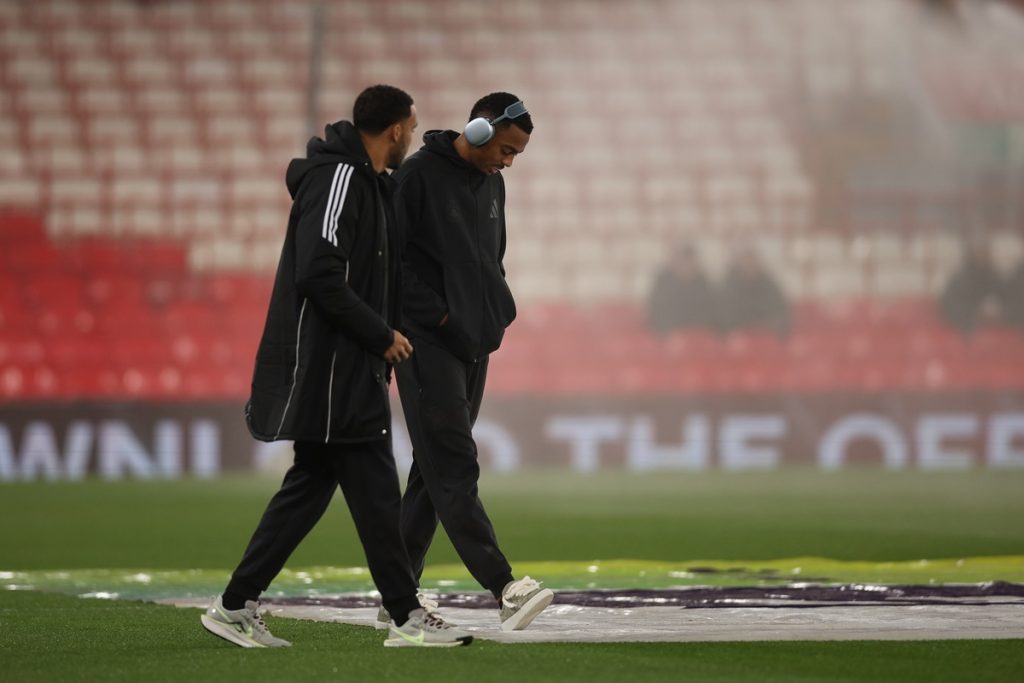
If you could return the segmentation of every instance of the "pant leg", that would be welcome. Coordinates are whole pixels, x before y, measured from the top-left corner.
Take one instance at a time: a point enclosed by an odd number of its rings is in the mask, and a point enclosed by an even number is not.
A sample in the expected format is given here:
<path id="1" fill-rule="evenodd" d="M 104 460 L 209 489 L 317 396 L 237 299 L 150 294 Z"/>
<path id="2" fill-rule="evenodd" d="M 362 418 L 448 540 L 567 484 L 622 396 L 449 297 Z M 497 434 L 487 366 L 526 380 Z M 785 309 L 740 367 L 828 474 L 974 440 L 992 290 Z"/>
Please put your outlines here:
<path id="1" fill-rule="evenodd" d="M 402 500 L 401 521 L 401 531 L 410 559 L 414 575 L 418 584 L 424 569 L 426 555 L 432 542 L 438 522 L 438 517 L 414 457 L 414 461 L 410 469 L 405 493 Z"/>
<path id="2" fill-rule="evenodd" d="M 316 451 L 317 444 L 296 442 L 294 463 L 287 472 L 280 488 L 270 501 L 227 587 L 227 591 L 251 600 L 257 599 L 267 588 L 284 566 L 290 555 L 323 515 L 338 484 L 332 468 Z"/>
<path id="3" fill-rule="evenodd" d="M 416 361 L 411 359 L 394 367 L 405 420 L 413 448 L 413 461 L 409 473 L 405 493 L 402 500 L 401 523 L 402 536 L 418 583 L 425 565 L 425 559 L 435 533 L 438 522 L 438 516 L 419 468 L 417 455 L 422 439 L 418 436 L 422 433 L 420 410 L 420 398 L 421 389 L 417 374 L 412 368 Z"/>
<path id="4" fill-rule="evenodd" d="M 469 404 L 470 418 L 470 424 L 471 428 L 475 425 L 482 404 L 489 360 L 489 356 L 485 356 L 469 368 L 467 379 L 467 399 Z"/>
<path id="5" fill-rule="evenodd" d="M 479 468 L 476 445 L 471 432 L 479 407 L 486 365 L 482 373 L 476 364 L 466 364 L 440 347 L 418 340 L 415 353 L 409 361 L 398 366 L 398 383 L 418 474 L 432 506 L 465 566 L 481 585 L 497 594 L 511 578 L 511 568 L 499 548 L 493 527 L 478 496 Z M 403 528 L 414 532 L 405 539 L 414 567 L 421 567 L 429 544 L 424 531 L 429 528 L 432 536 L 433 526 L 422 520 L 421 526 L 410 523 Z M 418 490 L 414 489 L 412 497 L 408 490 L 402 504 L 410 507 L 402 513 L 409 519 L 425 513 L 426 507 Z M 470 386 L 475 401 L 470 401 Z"/>
<path id="6" fill-rule="evenodd" d="M 382 604 L 398 623 L 403 623 L 408 612 L 420 606 L 416 596 L 417 586 L 400 531 L 401 489 L 389 438 L 362 443 L 334 446 L 330 459 L 338 482 L 342 489 L 363 547 L 370 573 L 382 597 Z"/>

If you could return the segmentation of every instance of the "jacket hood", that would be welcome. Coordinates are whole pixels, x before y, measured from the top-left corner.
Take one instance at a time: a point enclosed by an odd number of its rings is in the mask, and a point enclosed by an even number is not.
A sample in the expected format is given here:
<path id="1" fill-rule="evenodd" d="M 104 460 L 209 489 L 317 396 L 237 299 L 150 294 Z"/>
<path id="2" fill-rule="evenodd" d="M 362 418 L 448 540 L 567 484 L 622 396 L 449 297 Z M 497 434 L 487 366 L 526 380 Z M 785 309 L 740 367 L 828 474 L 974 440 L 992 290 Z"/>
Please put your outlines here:
<path id="1" fill-rule="evenodd" d="M 457 166 L 480 173 L 477 169 L 459 155 L 454 146 L 454 141 L 461 135 L 457 131 L 451 130 L 430 130 L 423 135 L 424 149 L 444 157 Z"/>
<path id="2" fill-rule="evenodd" d="M 293 200 L 303 179 L 308 172 L 318 166 L 346 161 L 357 166 L 368 166 L 370 161 L 359 134 L 349 121 L 340 121 L 326 126 L 324 138 L 312 137 L 307 144 L 307 157 L 303 159 L 292 159 L 286 173 L 286 183 Z"/>

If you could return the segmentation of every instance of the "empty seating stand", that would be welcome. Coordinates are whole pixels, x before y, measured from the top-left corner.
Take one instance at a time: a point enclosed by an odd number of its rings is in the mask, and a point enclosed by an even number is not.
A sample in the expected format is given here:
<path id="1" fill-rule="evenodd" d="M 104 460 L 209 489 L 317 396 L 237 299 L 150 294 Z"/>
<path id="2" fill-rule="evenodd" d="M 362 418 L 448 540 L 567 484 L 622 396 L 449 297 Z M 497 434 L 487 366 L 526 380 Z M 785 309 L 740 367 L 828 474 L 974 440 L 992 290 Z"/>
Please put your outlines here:
<path id="1" fill-rule="evenodd" d="M 651 394 L 1007 390 L 1024 388 L 1024 334 L 1006 329 L 986 327 L 967 339 L 946 328 L 936 319 L 934 302 L 916 297 L 884 303 L 869 299 L 828 304 L 807 302 L 797 308 L 793 332 L 785 338 L 757 329 L 722 335 L 690 329 L 659 337 L 647 332 L 640 308 L 631 304 L 607 304 L 585 307 L 569 303 L 527 306 L 510 330 L 491 367 L 490 386 L 495 393 L 516 394 Z M 172 242 L 90 239 L 57 245 L 46 237 L 39 219 L 6 213 L 0 216 L 4 275 L 0 283 L 0 400 L 138 398 L 156 400 L 245 399 L 272 280 L 270 274 L 220 273 L 197 275 L 188 271 L 182 246 Z"/>
<path id="2" fill-rule="evenodd" d="M 495 392 L 712 392 L 946 390 L 1022 387 L 1020 339 L 1014 333 L 992 329 L 965 341 L 938 325 L 931 300 L 957 261 L 957 239 L 941 230 L 846 231 L 816 220 L 827 197 L 801 133 L 813 98 L 866 94 L 882 100 L 901 89 L 884 60 L 906 22 L 910 2 L 822 3 L 807 0 L 728 2 L 579 0 L 494 3 L 353 0 L 329 4 L 316 131 L 306 130 L 312 0 L 177 0 L 173 2 L 37 0 L 0 6 L 0 400 L 101 398 L 208 399 L 244 397 L 289 207 L 283 178 L 287 163 L 325 123 L 349 116 L 352 99 L 366 85 L 386 81 L 408 89 L 416 99 L 422 129 L 460 127 L 474 99 L 499 88 L 523 95 L 537 125 L 529 148 L 507 175 L 509 240 L 505 264 L 522 312 L 492 368 Z M 644 296 L 668 246 L 681 239 L 697 241 L 711 271 L 720 271 L 733 244 L 756 245 L 800 309 L 788 339 L 752 332 L 723 337 L 690 331 L 659 339 L 646 332 L 641 313 Z M 997 253 L 1011 259 L 1022 255 L 1020 234 L 1001 235 Z"/>

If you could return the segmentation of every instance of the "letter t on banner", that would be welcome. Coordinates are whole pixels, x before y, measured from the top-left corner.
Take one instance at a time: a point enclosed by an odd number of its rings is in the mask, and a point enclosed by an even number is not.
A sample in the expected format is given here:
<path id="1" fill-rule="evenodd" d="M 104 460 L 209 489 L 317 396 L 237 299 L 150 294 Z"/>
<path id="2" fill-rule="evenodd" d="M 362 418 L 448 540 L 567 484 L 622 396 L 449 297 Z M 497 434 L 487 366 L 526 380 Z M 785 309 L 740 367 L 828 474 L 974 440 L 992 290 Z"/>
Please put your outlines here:
<path id="1" fill-rule="evenodd" d="M 546 427 L 546 433 L 550 438 L 569 440 L 571 449 L 571 465 L 574 470 L 587 473 L 596 471 L 600 465 L 600 443 L 622 437 L 623 426 L 620 418 L 613 416 L 596 416 L 578 417 L 556 416 L 549 421 Z"/>

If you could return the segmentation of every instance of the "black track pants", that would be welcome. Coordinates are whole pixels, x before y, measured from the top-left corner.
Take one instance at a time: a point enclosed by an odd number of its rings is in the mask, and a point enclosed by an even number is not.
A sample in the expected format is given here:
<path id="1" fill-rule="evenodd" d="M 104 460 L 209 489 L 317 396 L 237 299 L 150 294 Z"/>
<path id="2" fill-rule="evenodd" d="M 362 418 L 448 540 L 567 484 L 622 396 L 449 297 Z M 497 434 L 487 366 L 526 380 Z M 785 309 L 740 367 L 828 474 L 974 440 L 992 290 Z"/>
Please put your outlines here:
<path id="1" fill-rule="evenodd" d="M 372 577 L 382 597 L 383 606 L 393 615 L 401 615 L 419 607 L 414 576 L 400 533 L 401 492 L 389 438 L 362 443 L 330 444 L 296 441 L 294 463 L 285 476 L 281 487 L 271 500 L 251 539 L 240 564 L 233 574 L 227 591 L 255 600 L 279 573 L 290 555 L 323 515 L 337 487 L 341 487 L 363 547 Z M 354 565 L 356 558 L 344 558 Z"/>
<path id="2" fill-rule="evenodd" d="M 414 340 L 415 351 L 409 360 L 395 367 L 406 422 L 413 448 L 414 459 L 402 505 L 401 530 L 417 581 L 422 574 L 426 556 L 439 520 L 463 562 L 476 581 L 499 598 L 502 589 L 512 578 L 510 566 L 498 545 L 493 527 L 478 496 L 479 467 L 477 449 L 471 431 L 480 409 L 486 377 L 487 357 L 476 363 L 465 363 L 444 349 L 421 340 Z"/>

